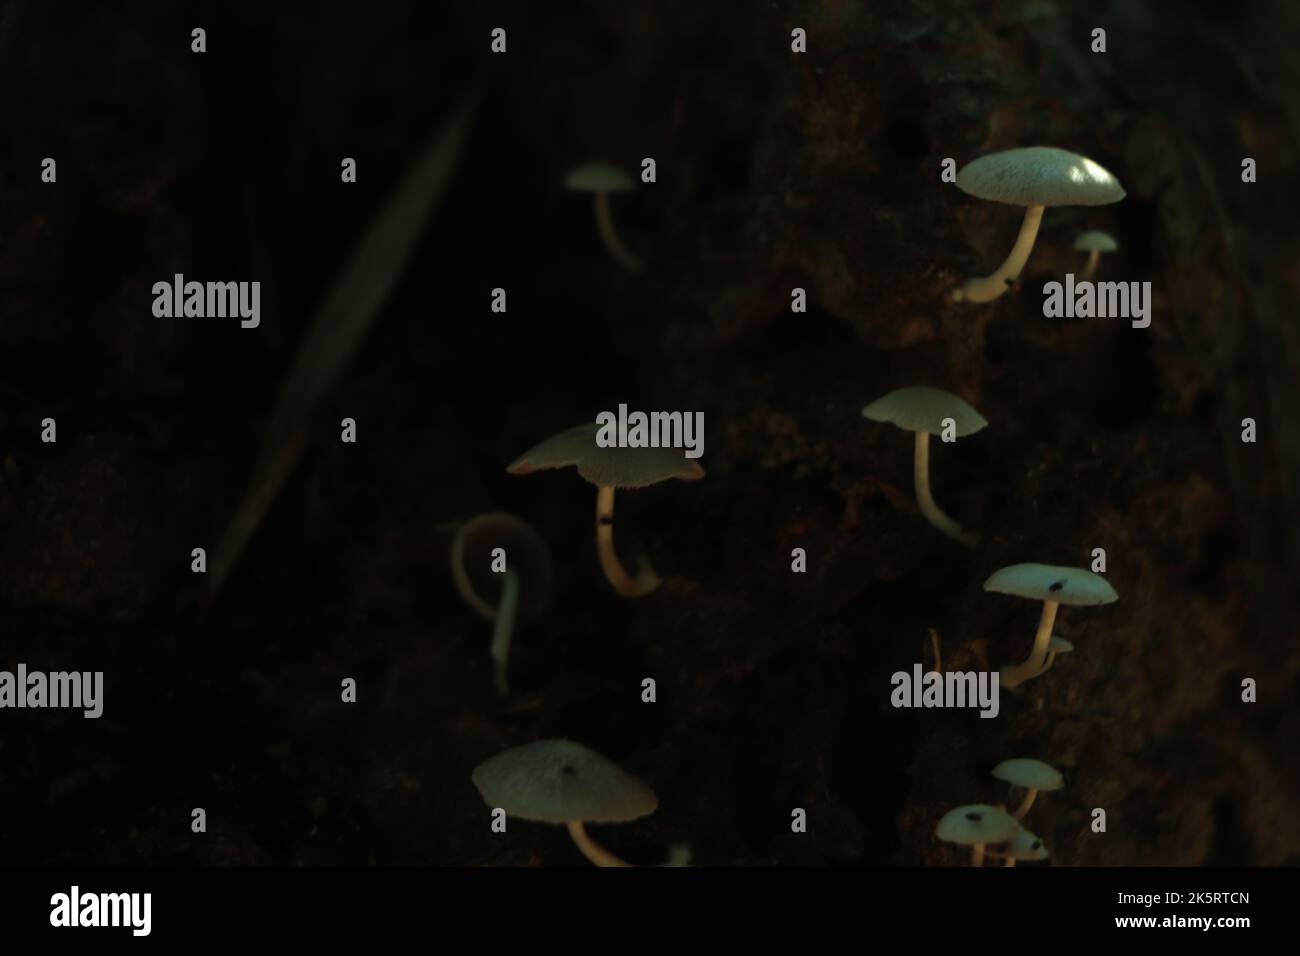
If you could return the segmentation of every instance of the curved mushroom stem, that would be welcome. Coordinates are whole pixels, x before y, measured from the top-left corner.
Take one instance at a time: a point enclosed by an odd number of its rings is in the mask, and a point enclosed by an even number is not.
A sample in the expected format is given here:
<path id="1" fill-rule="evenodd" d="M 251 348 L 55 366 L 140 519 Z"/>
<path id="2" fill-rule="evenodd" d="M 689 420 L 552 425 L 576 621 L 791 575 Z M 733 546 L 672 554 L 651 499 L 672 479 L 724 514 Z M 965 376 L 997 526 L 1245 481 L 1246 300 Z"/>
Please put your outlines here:
<path id="1" fill-rule="evenodd" d="M 931 491 L 929 477 L 929 432 L 915 432 L 914 474 L 915 492 L 920 509 L 929 522 L 940 531 L 968 547 L 975 547 L 979 540 L 979 536 L 971 532 L 966 532 L 941 509 L 934 500 Z"/>
<path id="2" fill-rule="evenodd" d="M 1090 280 L 1096 274 L 1100 256 L 1100 250 L 1095 249 L 1090 251 L 1086 264 L 1080 280 Z"/>
<path id="3" fill-rule="evenodd" d="M 1038 791 L 1037 789 L 1030 788 L 1013 815 L 1016 820 L 1023 820 L 1035 801 Z"/>
<path id="4" fill-rule="evenodd" d="M 981 843 L 972 844 L 972 848 L 971 867 L 983 867 L 985 846 Z"/>
<path id="5" fill-rule="evenodd" d="M 598 190 L 595 194 L 595 211 L 598 231 L 604 244 L 614 259 L 630 272 L 639 274 L 644 268 L 643 262 L 625 246 L 618 235 L 613 222 L 608 192 Z"/>
<path id="6" fill-rule="evenodd" d="M 1049 650 L 1046 660 L 1041 669 L 1026 679 L 1036 678 L 1044 674 L 1052 668 L 1057 653 L 1053 650 Z"/>
<path id="7" fill-rule="evenodd" d="M 1001 683 L 1004 687 L 1013 688 L 1037 676 L 1043 672 L 1051 637 L 1051 632 L 1060 602 L 1050 601 L 1044 602 L 1039 625 L 1034 644 L 1029 657 L 1021 664 L 1011 667 L 1004 667 L 1001 672 Z"/>
<path id="8" fill-rule="evenodd" d="M 628 867 L 633 866 L 597 844 L 587 833 L 582 821 L 572 821 L 567 824 L 568 831 L 578 848 L 588 860 L 599 867 Z"/>
<path id="9" fill-rule="evenodd" d="M 1017 239 L 1009 255 L 995 272 L 986 277 L 969 279 L 951 293 L 953 300 L 986 303 L 997 299 L 1017 280 L 1033 248 L 1045 208 L 1041 205 L 1032 205 L 1027 207 Z"/>
<path id="10" fill-rule="evenodd" d="M 507 569 L 504 573 L 503 588 L 496 615 L 490 652 L 495 664 L 495 684 L 498 695 L 504 697 L 510 694 L 507 678 L 507 665 L 519 600 L 520 586 L 518 575 L 512 570 Z"/>
<path id="11" fill-rule="evenodd" d="M 597 495 L 597 539 L 599 559 L 605 575 L 618 594 L 627 597 L 642 597 L 654 591 L 661 582 L 656 573 L 642 560 L 640 569 L 635 577 L 629 574 L 620 562 L 614 546 L 613 531 L 614 486 L 600 486 Z"/>

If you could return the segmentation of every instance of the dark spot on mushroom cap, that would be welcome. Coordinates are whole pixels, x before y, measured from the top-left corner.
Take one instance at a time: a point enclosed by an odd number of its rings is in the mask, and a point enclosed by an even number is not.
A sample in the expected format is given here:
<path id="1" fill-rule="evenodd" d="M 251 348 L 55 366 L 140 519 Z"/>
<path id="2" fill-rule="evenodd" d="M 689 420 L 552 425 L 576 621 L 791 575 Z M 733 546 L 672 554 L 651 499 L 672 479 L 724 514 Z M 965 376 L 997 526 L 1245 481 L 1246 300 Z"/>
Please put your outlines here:
<path id="1" fill-rule="evenodd" d="M 561 773 L 567 776 L 576 776 L 576 770 L 572 766 L 568 765 L 564 765 L 561 769 Z"/>
<path id="2" fill-rule="evenodd" d="M 1031 846 L 1032 850 L 1036 851 L 1042 847 L 1042 842 L 1035 840 Z"/>
<path id="3" fill-rule="evenodd" d="M 1062 590 L 1066 582 L 1063 580 L 1052 583 L 1048 590 L 1055 592 Z"/>
<path id="4" fill-rule="evenodd" d="M 967 820 L 973 821 L 973 822 L 981 820 L 981 814 L 977 812 L 968 812 L 965 816 Z"/>

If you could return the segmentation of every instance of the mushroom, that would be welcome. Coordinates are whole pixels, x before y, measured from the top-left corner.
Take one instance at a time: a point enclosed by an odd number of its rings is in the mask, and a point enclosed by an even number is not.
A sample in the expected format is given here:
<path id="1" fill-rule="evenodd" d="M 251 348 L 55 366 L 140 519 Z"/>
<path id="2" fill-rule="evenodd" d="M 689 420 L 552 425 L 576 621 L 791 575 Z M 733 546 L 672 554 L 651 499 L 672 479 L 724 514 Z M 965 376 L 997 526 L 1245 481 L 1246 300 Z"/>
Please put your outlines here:
<path id="1" fill-rule="evenodd" d="M 1063 778 L 1059 771 L 1044 762 L 1029 758 L 1014 758 L 1002 762 L 993 769 L 992 774 L 995 778 L 1025 789 L 1027 793 L 1018 807 L 1012 814 L 1016 820 L 1023 820 L 1035 801 L 1038 792 L 1060 790 L 1064 785 Z"/>
<path id="2" fill-rule="evenodd" d="M 989 851 L 989 856 L 1001 858 L 1006 860 L 1005 867 L 1015 867 L 1018 860 L 1031 861 L 1040 861 L 1048 857 L 1049 853 L 1042 839 L 1026 829 L 1021 828 L 1002 851 Z"/>
<path id="3" fill-rule="evenodd" d="M 971 866 L 976 867 L 983 866 L 984 849 L 987 844 L 1000 844 L 1011 840 L 1021 828 L 1017 822 L 1001 808 L 988 805 L 975 804 L 958 807 L 944 815 L 938 823 L 935 833 L 939 840 L 972 847 Z"/>
<path id="4" fill-rule="evenodd" d="M 1090 280 L 1095 275 L 1101 253 L 1118 251 L 1118 243 L 1111 235 L 1103 231 L 1094 231 L 1083 232 L 1076 240 L 1073 247 L 1075 251 L 1089 252 L 1088 258 L 1081 277 L 1082 280 Z"/>
<path id="5" fill-rule="evenodd" d="M 536 445 L 506 468 L 509 473 L 520 475 L 540 470 L 576 466 L 581 477 L 597 486 L 596 531 L 599 559 L 606 577 L 619 594 L 626 597 L 640 597 L 651 593 L 662 582 L 644 558 L 636 576 L 629 574 L 619 560 L 613 541 L 614 490 L 643 487 L 674 478 L 693 480 L 704 477 L 703 469 L 678 448 L 643 448 L 601 447 L 595 442 L 600 425 L 593 423 L 571 428 Z"/>
<path id="6" fill-rule="evenodd" d="M 1072 653 L 1075 648 L 1072 644 L 1058 635 L 1054 635 L 1050 638 L 1046 660 L 1041 670 L 1032 676 L 1038 677 L 1050 670 L 1057 655 Z"/>
<path id="7" fill-rule="evenodd" d="M 976 410 L 960 398 L 942 390 L 921 386 L 911 386 L 892 391 L 863 408 L 863 416 L 876 421 L 887 422 L 915 433 L 914 472 L 915 493 L 922 513 L 934 527 L 968 547 L 974 547 L 980 538 L 976 533 L 966 532 L 939 507 L 932 496 L 929 474 L 929 434 L 942 432 L 944 419 L 951 418 L 954 424 L 954 434 L 960 438 L 983 429 L 988 423 Z"/>
<path id="8" fill-rule="evenodd" d="M 657 808 L 658 798 L 647 784 L 584 745 L 565 739 L 547 739 L 509 749 L 481 763 L 472 773 L 473 782 L 489 807 L 503 809 L 507 815 L 530 821 L 565 825 L 575 844 L 588 860 L 600 867 L 623 867 L 631 865 L 596 843 L 586 832 L 584 824 L 629 822 L 652 813 Z"/>
<path id="9" fill-rule="evenodd" d="M 1101 576 L 1088 570 L 1031 563 L 1023 563 L 1000 569 L 986 580 L 983 590 L 1043 601 L 1043 606 L 1033 648 L 1028 658 L 1018 666 L 1001 668 L 1001 686 L 1012 688 L 1044 672 L 1051 634 L 1059 606 L 1092 606 L 1112 603 L 1119 598 L 1112 586 Z"/>
<path id="10" fill-rule="evenodd" d="M 458 592 L 469 607 L 482 617 L 495 622 L 490 650 L 495 666 L 495 682 L 498 695 L 508 695 L 507 666 L 515 623 L 518 616 L 535 617 L 543 611 L 549 596 L 552 564 L 548 548 L 538 533 L 524 521 L 506 513 L 497 512 L 479 515 L 460 527 L 452 543 L 451 566 L 453 581 Z M 499 548 L 505 552 L 505 571 L 493 571 L 493 551 Z"/>
<path id="11" fill-rule="evenodd" d="M 586 192 L 594 194 L 595 215 L 598 231 L 604 244 L 614 259 L 630 272 L 639 274 L 645 265 L 621 241 L 614 226 L 610 209 L 609 194 L 613 192 L 626 192 L 634 189 L 634 180 L 622 169 L 607 163 L 590 163 L 575 168 L 567 174 L 564 183 L 566 189 L 577 192 Z"/>
<path id="12" fill-rule="evenodd" d="M 1045 208 L 1049 206 L 1093 206 L 1114 203 L 1124 198 L 1125 192 L 1113 175 L 1094 161 L 1075 153 L 1052 147 L 1041 146 L 1007 150 L 978 158 L 959 170 L 956 183 L 959 189 L 978 198 L 1025 207 L 1025 213 L 1017 239 L 1008 257 L 994 273 L 986 277 L 970 279 L 952 293 L 953 300 L 986 303 L 999 297 L 1017 280 L 1032 250 Z"/>

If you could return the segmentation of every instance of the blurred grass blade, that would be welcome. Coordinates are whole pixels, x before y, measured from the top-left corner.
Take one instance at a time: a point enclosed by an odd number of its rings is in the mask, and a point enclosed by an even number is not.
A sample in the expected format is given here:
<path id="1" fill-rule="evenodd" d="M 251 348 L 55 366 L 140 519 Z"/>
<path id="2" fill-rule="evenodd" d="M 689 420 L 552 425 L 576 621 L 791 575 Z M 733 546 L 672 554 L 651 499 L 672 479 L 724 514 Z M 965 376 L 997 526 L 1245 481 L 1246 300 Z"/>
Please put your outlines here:
<path id="1" fill-rule="evenodd" d="M 309 418 L 349 362 L 404 271 L 421 232 L 451 178 L 463 148 L 477 98 L 470 98 L 446 121 L 362 237 L 345 270 L 327 296 L 295 360 L 268 430 L 250 488 L 238 513 L 224 533 L 207 571 L 207 595 L 214 599 L 302 454 Z"/>

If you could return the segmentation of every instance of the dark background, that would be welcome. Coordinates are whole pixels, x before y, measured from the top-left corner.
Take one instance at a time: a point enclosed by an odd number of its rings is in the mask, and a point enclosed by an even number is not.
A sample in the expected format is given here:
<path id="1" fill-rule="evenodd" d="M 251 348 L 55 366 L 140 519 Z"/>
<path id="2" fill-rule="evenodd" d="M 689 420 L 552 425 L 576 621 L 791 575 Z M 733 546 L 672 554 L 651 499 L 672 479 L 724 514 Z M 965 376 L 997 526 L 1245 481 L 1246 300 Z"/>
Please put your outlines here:
<path id="1" fill-rule="evenodd" d="M 1007 799 L 988 771 L 1008 756 L 1039 756 L 1064 771 L 1068 789 L 1042 797 L 1028 820 L 1064 865 L 1300 863 L 1300 665 L 1296 621 L 1300 539 L 1299 330 L 1300 8 L 1291 3 L 842 2 L 210 4 L 7 0 L 0 21 L 0 666 L 106 671 L 104 718 L 54 711 L 0 711 L 0 859 L 8 863 L 582 863 L 561 829 L 520 823 L 494 837 L 469 772 L 503 747 L 554 735 L 575 737 L 645 778 L 661 796 L 655 816 L 595 835 L 634 863 L 661 861 L 670 842 L 689 841 L 702 864 L 956 863 L 962 855 L 934 842 L 933 824 L 952 805 Z M 469 93 L 480 95 L 464 154 L 391 299 L 312 422 L 303 457 L 216 601 L 202 602 L 189 551 L 214 547 L 243 499 L 296 348 L 363 231 L 436 129 Z M 631 602 L 613 595 L 594 560 L 593 489 L 571 472 L 512 478 L 503 467 L 533 443 L 616 405 L 705 412 L 707 479 L 619 495 L 617 539 L 625 556 L 644 546 L 668 581 L 653 597 Z M 973 712 L 892 710 L 889 674 L 929 659 L 928 628 L 938 631 L 946 669 L 992 669 L 1026 655 L 1038 607 L 980 590 L 988 573 L 1018 560 L 1083 565 L 1104 546 L 1119 604 L 1062 612 L 1057 629 L 1077 650 L 983 721 Z M 1115 172 L 1129 196 L 1115 207 L 1049 210 L 1021 288 L 985 307 L 949 303 L 955 283 L 991 271 L 1011 246 L 1021 211 L 973 199 L 939 181 L 940 161 L 1036 143 L 1081 151 Z M 453 592 L 446 559 L 456 521 L 502 509 L 535 523 L 558 562 L 550 611 L 517 635 L 511 700 L 493 695 L 486 625 Z M 903 384 L 934 384 L 971 400 L 991 426 L 932 455 L 936 499 L 985 543 L 968 553 L 927 526 L 912 502 L 910 436 L 861 418 L 864 403 Z M 1040 285 L 1082 265 L 1071 241 L 1084 228 L 1108 228 L 1122 243 L 1100 277 L 1153 283 L 1153 325 L 1043 319 Z M 655 157 L 660 181 L 614 200 L 615 221 L 650 269 L 629 277 L 598 246 L 589 201 L 559 188 L 566 169 L 590 158 L 637 165 Z M 153 318 L 151 288 L 173 276 L 263 282 L 262 323 Z M 339 183 L 341 157 L 358 158 L 359 183 Z M 341 417 L 358 419 L 359 443 L 338 442 Z M 1109 53 L 1088 52 L 1092 27 L 1108 28 Z M 789 313 L 791 287 L 808 289 L 808 314 Z M 508 54 L 488 53 L 493 26 L 508 29 Z M 39 183 L 42 157 L 58 159 L 58 185 Z M 809 30 L 809 53 L 790 53 L 791 27 Z M 1242 677 L 1259 680 L 1259 703 L 1239 702 Z M 1242 417 L 1258 419 L 1258 444 L 1239 442 Z M 358 679 L 359 703 L 340 703 L 339 681 Z M 807 548 L 808 574 L 790 573 L 791 548 Z M 1258 160 L 1259 183 L 1240 183 L 1242 157 Z M 58 444 L 39 442 L 43 417 L 58 419 Z M 1107 834 L 1088 831 L 1092 807 L 1108 810 Z M 808 834 L 789 832 L 794 806 L 808 809 Z M 192 27 L 208 29 L 208 53 L 190 53 Z M 191 808 L 207 809 L 208 834 L 190 833 Z M 488 311 L 495 286 L 508 289 L 509 313 Z M 658 680 L 659 703 L 639 702 L 645 676 Z"/>

